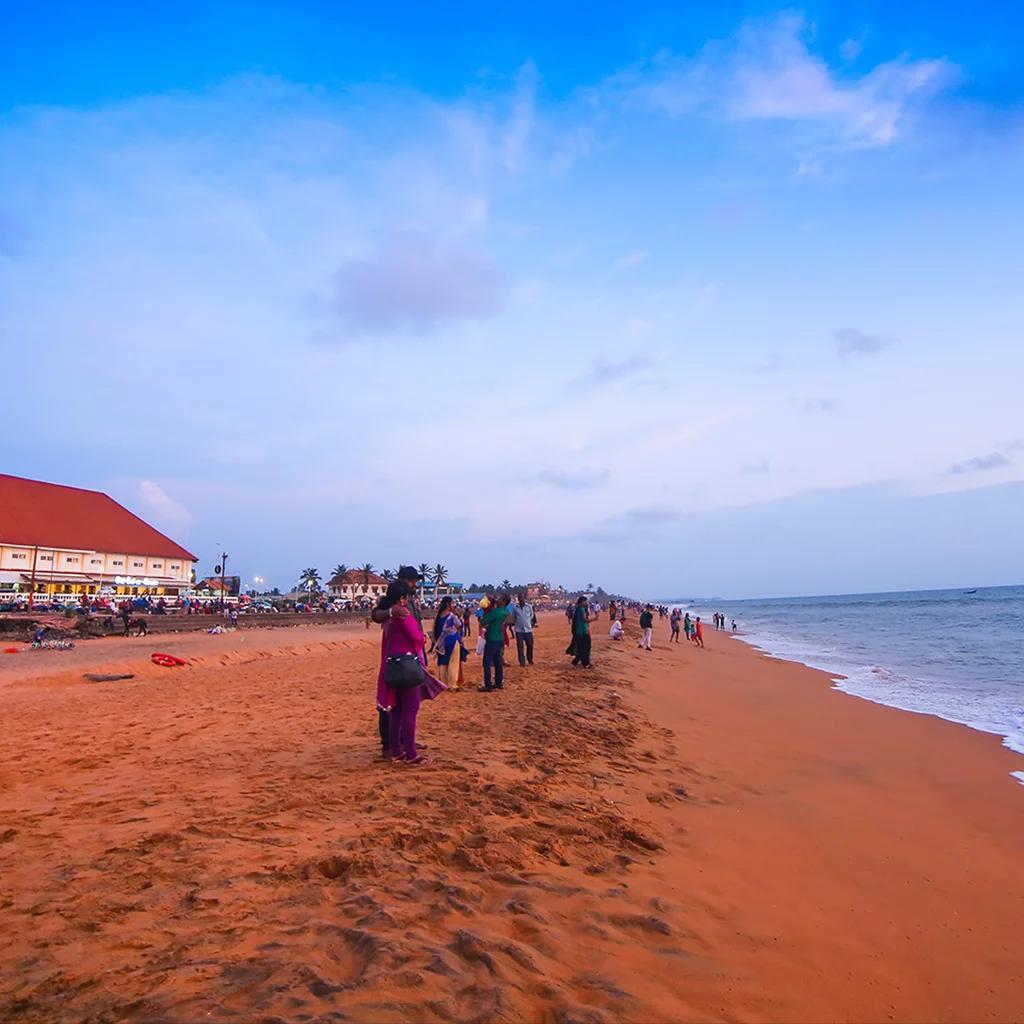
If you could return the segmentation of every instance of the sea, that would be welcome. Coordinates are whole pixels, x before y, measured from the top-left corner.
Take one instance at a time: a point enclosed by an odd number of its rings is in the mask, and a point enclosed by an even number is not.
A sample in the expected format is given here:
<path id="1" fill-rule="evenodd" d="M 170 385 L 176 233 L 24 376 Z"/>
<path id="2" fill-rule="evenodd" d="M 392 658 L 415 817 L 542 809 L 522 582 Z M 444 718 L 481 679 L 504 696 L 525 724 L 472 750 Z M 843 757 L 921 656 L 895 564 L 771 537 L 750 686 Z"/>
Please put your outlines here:
<path id="1" fill-rule="evenodd" d="M 719 611 L 736 620 L 741 639 L 771 655 L 815 667 L 841 677 L 834 685 L 849 694 L 906 711 L 933 715 L 1002 737 L 1005 746 L 1024 754 L 1024 586 L 994 587 L 734 601 L 715 599 L 671 602 L 697 613 L 710 628 L 712 612 Z M 1013 773 L 1024 784 L 1024 772 Z"/>

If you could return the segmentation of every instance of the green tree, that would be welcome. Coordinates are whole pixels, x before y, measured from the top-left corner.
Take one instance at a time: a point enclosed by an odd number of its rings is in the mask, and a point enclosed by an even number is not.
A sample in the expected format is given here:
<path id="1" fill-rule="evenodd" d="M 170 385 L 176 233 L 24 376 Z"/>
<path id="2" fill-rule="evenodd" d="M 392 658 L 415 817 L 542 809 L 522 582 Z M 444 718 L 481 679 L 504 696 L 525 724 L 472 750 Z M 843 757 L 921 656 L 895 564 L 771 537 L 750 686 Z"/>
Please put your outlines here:
<path id="1" fill-rule="evenodd" d="M 331 579 L 333 580 L 344 576 L 349 571 L 349 567 L 344 563 L 340 563 L 332 570 Z"/>
<path id="2" fill-rule="evenodd" d="M 316 568 L 311 567 L 303 570 L 299 580 L 299 588 L 308 591 L 311 597 L 316 594 L 320 593 L 321 587 L 321 576 Z"/>
<path id="3" fill-rule="evenodd" d="M 384 569 L 381 573 L 382 578 L 384 578 L 389 583 L 395 580 L 397 575 L 395 570 L 388 569 Z"/>
<path id="4" fill-rule="evenodd" d="M 367 594 L 370 580 L 370 575 L 373 571 L 373 565 L 368 562 L 363 565 L 358 570 L 362 575 L 362 579 L 364 587 L 364 592 Z"/>
<path id="5" fill-rule="evenodd" d="M 435 593 L 447 582 L 448 572 L 447 568 L 439 562 L 432 571 L 431 575 L 435 588 Z"/>
<path id="6" fill-rule="evenodd" d="M 426 581 L 429 579 L 430 573 L 430 568 L 428 564 L 424 562 L 418 566 L 418 572 L 422 578 L 420 584 L 421 589 Z"/>
<path id="7" fill-rule="evenodd" d="M 500 585 L 500 589 L 504 592 L 509 592 L 512 588 L 512 583 L 507 578 L 502 581 Z"/>

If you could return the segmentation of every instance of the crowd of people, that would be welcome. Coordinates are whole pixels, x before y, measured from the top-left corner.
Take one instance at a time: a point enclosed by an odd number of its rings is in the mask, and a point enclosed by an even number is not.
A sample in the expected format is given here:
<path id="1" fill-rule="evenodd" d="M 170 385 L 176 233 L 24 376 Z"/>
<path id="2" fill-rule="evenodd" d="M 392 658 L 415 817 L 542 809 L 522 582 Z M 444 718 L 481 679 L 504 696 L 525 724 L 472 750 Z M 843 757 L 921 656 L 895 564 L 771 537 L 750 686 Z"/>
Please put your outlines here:
<path id="1" fill-rule="evenodd" d="M 424 622 L 424 610 L 418 599 L 419 572 L 412 566 L 403 566 L 371 613 L 370 620 L 382 626 L 381 652 L 377 683 L 376 702 L 382 758 L 397 763 L 415 765 L 425 762 L 416 740 L 418 712 L 423 701 L 436 698 L 442 691 L 457 692 L 466 688 L 466 663 L 469 658 L 474 619 L 477 629 L 475 652 L 482 660 L 482 684 L 475 689 L 490 694 L 504 689 L 505 652 L 514 637 L 518 664 L 524 668 L 534 665 L 534 632 L 538 621 L 524 593 L 486 595 L 475 609 L 446 595 L 437 607 L 432 625 Z M 609 637 L 620 641 L 625 633 L 623 622 L 631 611 L 637 613 L 641 649 L 652 651 L 654 614 L 670 620 L 672 641 L 679 643 L 680 632 L 698 647 L 704 648 L 702 619 L 678 608 L 611 601 L 608 610 L 611 623 Z M 575 668 L 592 669 L 592 625 L 600 619 L 601 605 L 582 594 L 565 610 L 571 636 L 566 652 Z M 725 628 L 725 615 L 714 613 L 715 628 Z M 436 673 L 428 669 L 431 654 L 435 659 Z"/>

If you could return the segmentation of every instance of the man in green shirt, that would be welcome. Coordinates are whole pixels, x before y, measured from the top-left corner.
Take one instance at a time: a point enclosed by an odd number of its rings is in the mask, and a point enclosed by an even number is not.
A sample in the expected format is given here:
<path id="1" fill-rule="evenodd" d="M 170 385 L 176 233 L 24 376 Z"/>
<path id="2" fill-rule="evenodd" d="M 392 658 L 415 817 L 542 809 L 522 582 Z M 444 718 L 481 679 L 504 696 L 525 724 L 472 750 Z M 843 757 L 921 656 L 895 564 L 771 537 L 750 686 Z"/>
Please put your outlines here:
<path id="1" fill-rule="evenodd" d="M 484 685 L 479 688 L 482 693 L 503 689 L 503 672 L 504 630 L 506 623 L 514 621 L 514 615 L 509 608 L 510 596 L 504 593 L 485 613 L 481 620 L 485 636 L 485 646 L 483 658 Z M 492 686 L 492 667 L 494 682 Z"/>

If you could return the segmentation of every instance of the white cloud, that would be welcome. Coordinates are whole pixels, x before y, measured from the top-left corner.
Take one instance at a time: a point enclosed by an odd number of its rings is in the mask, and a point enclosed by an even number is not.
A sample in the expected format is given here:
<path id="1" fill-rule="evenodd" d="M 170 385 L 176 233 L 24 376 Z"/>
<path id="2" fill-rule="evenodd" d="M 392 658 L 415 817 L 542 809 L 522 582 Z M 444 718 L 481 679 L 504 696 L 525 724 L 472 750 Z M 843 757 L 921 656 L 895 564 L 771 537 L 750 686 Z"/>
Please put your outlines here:
<path id="1" fill-rule="evenodd" d="M 790 12 L 765 20 L 746 21 L 732 38 L 707 44 L 696 58 L 682 58 L 662 52 L 646 67 L 616 76 L 611 84 L 633 97 L 675 116 L 704 112 L 735 120 L 770 120 L 817 123 L 828 129 L 835 141 L 850 148 L 888 145 L 898 139 L 904 119 L 912 106 L 951 84 L 955 67 L 944 58 L 914 61 L 904 56 L 879 64 L 862 75 L 840 74 L 809 48 L 810 29 L 802 15 Z"/>
<path id="2" fill-rule="evenodd" d="M 841 328 L 832 333 L 836 343 L 840 357 L 844 359 L 870 355 L 874 354 L 894 344 L 894 339 L 879 334 L 869 334 L 854 328 Z"/>
<path id="3" fill-rule="evenodd" d="M 160 528 L 169 532 L 182 531 L 188 528 L 192 521 L 192 515 L 187 508 L 169 496 L 159 484 L 148 480 L 140 480 L 138 488 L 138 499 L 145 518 L 151 520 Z"/>
<path id="4" fill-rule="evenodd" d="M 839 48 L 840 55 L 843 60 L 849 62 L 854 62 L 863 50 L 863 41 L 852 38 L 848 38 L 842 42 Z"/>

